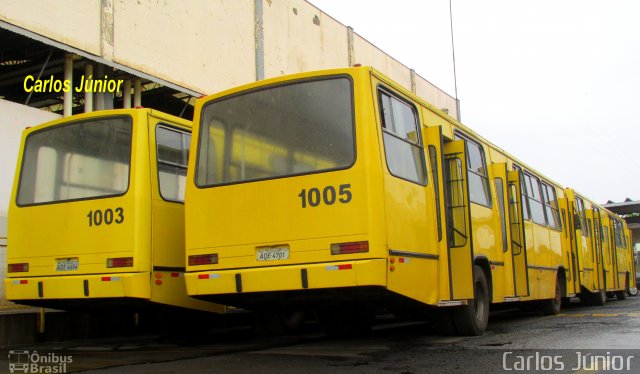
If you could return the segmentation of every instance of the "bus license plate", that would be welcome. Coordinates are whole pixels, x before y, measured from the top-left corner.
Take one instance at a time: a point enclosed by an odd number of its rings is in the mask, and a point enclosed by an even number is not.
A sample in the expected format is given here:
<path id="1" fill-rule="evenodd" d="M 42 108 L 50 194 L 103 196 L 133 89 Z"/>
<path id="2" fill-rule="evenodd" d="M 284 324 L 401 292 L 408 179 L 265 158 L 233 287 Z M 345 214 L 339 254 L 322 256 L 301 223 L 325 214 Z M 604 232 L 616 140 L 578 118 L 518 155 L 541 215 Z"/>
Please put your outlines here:
<path id="1" fill-rule="evenodd" d="M 72 259 L 65 259 L 57 260 L 56 263 L 56 271 L 77 271 L 78 269 L 78 261 L 77 257 Z"/>
<path id="2" fill-rule="evenodd" d="M 285 260 L 289 258 L 289 247 L 271 247 L 269 248 L 262 248 L 258 249 L 256 255 L 256 259 L 259 261 Z"/>

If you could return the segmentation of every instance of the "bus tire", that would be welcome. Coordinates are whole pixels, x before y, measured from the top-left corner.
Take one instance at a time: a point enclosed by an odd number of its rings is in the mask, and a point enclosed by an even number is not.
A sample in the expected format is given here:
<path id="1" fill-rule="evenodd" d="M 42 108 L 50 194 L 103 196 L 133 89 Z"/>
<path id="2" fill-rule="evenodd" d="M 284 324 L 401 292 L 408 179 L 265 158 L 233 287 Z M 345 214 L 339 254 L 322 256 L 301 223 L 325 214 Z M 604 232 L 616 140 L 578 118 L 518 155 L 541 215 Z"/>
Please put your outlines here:
<path id="1" fill-rule="evenodd" d="M 590 305 L 595 306 L 601 306 L 605 304 L 606 300 L 606 292 L 605 288 L 595 292 L 590 295 Z"/>
<path id="2" fill-rule="evenodd" d="M 560 277 L 557 277 L 556 281 L 555 290 L 555 297 L 552 299 L 544 300 L 541 302 L 540 309 L 544 315 L 555 315 L 559 314 L 561 309 L 562 303 L 562 290 L 560 282 Z"/>
<path id="3" fill-rule="evenodd" d="M 616 291 L 615 294 L 617 299 L 620 300 L 626 300 L 627 296 L 627 291 L 625 290 L 621 290 L 623 291 Z"/>
<path id="4" fill-rule="evenodd" d="M 483 334 L 487 327 L 488 322 L 490 302 L 488 285 L 485 274 L 480 266 L 474 265 L 473 269 L 474 289 L 475 299 L 470 300 L 468 305 L 456 308 L 452 312 L 453 319 L 456 330 L 459 335 L 468 336 L 478 336 Z"/>
<path id="5" fill-rule="evenodd" d="M 627 291 L 629 288 L 629 279 L 627 274 L 625 280 L 625 285 L 623 290 L 621 291 L 616 291 L 615 294 L 617 299 L 620 300 L 625 300 L 627 296 Z"/>
<path id="6" fill-rule="evenodd" d="M 637 296 L 638 292 L 638 287 L 636 286 L 634 287 L 632 286 L 628 288 L 627 292 L 629 296 Z"/>

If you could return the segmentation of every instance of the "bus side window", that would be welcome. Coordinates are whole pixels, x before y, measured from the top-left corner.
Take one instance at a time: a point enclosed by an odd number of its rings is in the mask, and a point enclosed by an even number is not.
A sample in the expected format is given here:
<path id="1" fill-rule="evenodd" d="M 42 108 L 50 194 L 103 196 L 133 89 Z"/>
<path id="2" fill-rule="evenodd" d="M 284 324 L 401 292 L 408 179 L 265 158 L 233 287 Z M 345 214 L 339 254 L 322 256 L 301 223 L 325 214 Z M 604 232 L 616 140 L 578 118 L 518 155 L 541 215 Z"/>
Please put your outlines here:
<path id="1" fill-rule="evenodd" d="M 579 197 L 575 197 L 576 206 L 578 211 L 577 213 L 579 218 L 580 224 L 580 228 L 582 236 L 587 237 L 589 237 L 589 227 L 587 223 L 585 212 L 584 204 L 583 200 Z"/>
<path id="2" fill-rule="evenodd" d="M 520 175 L 521 187 L 521 192 L 522 196 L 521 196 L 523 207 L 522 206 L 523 214 L 523 219 L 526 220 L 530 220 L 530 209 L 528 200 L 526 194 L 525 180 L 523 171 L 519 166 L 515 165 L 513 165 L 513 169 L 517 171 L 518 171 L 519 175 Z"/>
<path id="3" fill-rule="evenodd" d="M 556 192 L 554 187 L 543 182 L 542 183 L 542 189 L 545 207 L 547 217 L 550 228 L 557 230 L 562 230 L 562 224 L 560 218 Z"/>
<path id="4" fill-rule="evenodd" d="M 382 120 L 384 148 L 388 167 L 391 174 L 400 178 L 424 185 L 427 181 L 424 154 L 422 147 L 417 115 L 414 107 L 380 89 L 379 93 L 380 113 Z"/>
<path id="5" fill-rule="evenodd" d="M 157 155 L 157 160 L 159 187 L 162 198 L 169 201 L 184 202 L 184 197 L 189 149 L 191 135 L 189 133 L 166 127 L 159 125 L 156 129 Z"/>
<path id="6" fill-rule="evenodd" d="M 546 219 L 541 196 L 540 191 L 540 183 L 537 177 L 529 175 L 528 173 L 525 173 L 526 189 L 527 197 L 531 211 L 531 215 L 534 222 L 541 225 L 547 225 Z"/>
<path id="7" fill-rule="evenodd" d="M 485 156 L 484 152 L 481 145 L 472 139 L 455 134 L 454 138 L 458 140 L 464 138 L 467 152 L 467 162 L 469 193 L 469 200 L 474 203 L 482 205 L 491 208 L 492 206 L 492 201 Z"/>

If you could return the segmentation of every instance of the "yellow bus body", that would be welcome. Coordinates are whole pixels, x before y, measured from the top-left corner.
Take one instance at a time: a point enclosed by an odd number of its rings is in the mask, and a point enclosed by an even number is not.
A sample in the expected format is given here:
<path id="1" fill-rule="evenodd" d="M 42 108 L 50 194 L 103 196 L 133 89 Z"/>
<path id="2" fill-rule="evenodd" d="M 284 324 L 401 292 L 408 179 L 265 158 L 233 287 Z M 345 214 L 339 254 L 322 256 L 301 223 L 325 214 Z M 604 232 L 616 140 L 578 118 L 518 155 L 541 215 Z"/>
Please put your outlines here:
<path id="1" fill-rule="evenodd" d="M 182 202 L 166 200 L 159 189 L 160 175 L 156 143 L 156 134 L 159 128 L 186 134 L 190 132 L 190 122 L 151 109 L 130 109 L 126 110 L 108 110 L 77 115 L 42 124 L 24 131 L 9 213 L 8 246 L 7 262 L 10 266 L 5 283 L 7 299 L 22 304 L 67 309 L 99 308 L 106 305 L 135 308 L 154 304 L 219 312 L 225 311 L 225 307 L 188 297 L 184 284 L 184 208 Z M 47 201 L 54 193 L 41 186 L 20 196 L 21 173 L 29 173 L 30 168 L 25 163 L 27 142 L 37 133 L 53 137 L 60 128 L 72 129 L 74 125 L 101 121 L 105 122 L 117 117 L 130 125 L 130 166 L 109 165 L 109 173 L 101 169 L 104 165 L 79 151 L 71 155 L 43 146 L 34 151 L 38 155 L 37 166 L 45 165 L 62 174 L 59 189 L 85 189 L 87 194 L 97 191 L 95 179 L 100 178 L 95 169 L 107 174 L 105 178 L 128 179 L 127 183 L 107 181 L 103 183 L 123 184 L 123 191 L 105 196 Z M 32 171 L 39 174 L 34 178 L 47 178 L 46 172 Z M 112 144 L 94 144 L 95 147 L 116 147 Z M 56 157 L 66 157 L 56 165 Z M 23 176 L 23 183 L 28 184 L 28 176 Z M 84 134 L 71 134 L 80 137 Z"/>
<path id="2" fill-rule="evenodd" d="M 613 290 L 620 299 L 624 298 L 623 294 L 628 291 L 630 287 L 635 286 L 635 268 L 633 248 L 632 237 L 631 231 L 624 219 L 618 217 L 612 218 L 618 221 L 622 243 L 617 244 L 614 238 L 611 242 L 611 247 L 614 248 L 612 253 L 613 263 L 612 273 L 613 277 L 618 277 L 614 281 L 612 286 L 607 290 Z M 615 228 L 613 233 L 615 237 Z"/>
<path id="3" fill-rule="evenodd" d="M 601 304 L 605 302 L 607 294 L 615 294 L 621 297 L 627 292 L 630 282 L 626 279 L 633 279 L 631 265 L 632 252 L 628 248 L 625 234 L 627 226 L 623 219 L 599 205 L 581 196 L 572 189 L 565 189 L 568 197 L 572 231 L 571 255 L 574 262 L 573 266 L 578 269 L 577 276 L 573 282 L 578 296 L 592 304 Z"/>
<path id="4" fill-rule="evenodd" d="M 189 161 L 186 196 L 186 282 L 189 295 L 249 308 L 271 307 L 284 304 L 325 306 L 338 300 L 367 301 L 411 300 L 422 305 L 463 308 L 477 298 L 474 269 L 481 269 L 487 281 L 492 303 L 537 301 L 547 308 L 552 301 L 558 310 L 560 298 L 575 296 L 580 292 L 578 277 L 586 278 L 585 284 L 592 284 L 594 279 L 572 265 L 572 255 L 588 256 L 590 246 L 584 241 L 572 251 L 569 203 L 574 197 L 566 190 L 370 67 L 359 67 L 298 74 L 258 82 L 200 99 L 196 103 L 192 147 L 198 154 Z M 287 117 L 287 109 L 236 107 L 233 100 L 276 88 L 272 97 L 300 83 L 343 79 L 350 82 L 355 150 L 352 164 L 318 168 L 318 172 L 296 173 L 270 178 L 261 176 L 266 164 L 276 159 L 297 160 L 314 157 L 301 151 L 286 152 L 278 139 L 258 140 L 273 127 L 301 119 Z M 425 180 L 413 180 L 400 176 L 390 144 L 410 145 L 416 166 L 421 158 Z M 414 115 L 418 131 L 409 131 L 399 143 L 386 127 L 389 104 Z M 360 243 L 366 243 L 366 250 L 337 254 L 332 248 L 359 248 Z M 477 182 L 486 185 L 485 203 L 478 203 Z M 472 148 L 484 158 L 481 167 L 469 153 Z M 332 166 L 330 156 L 316 158 L 316 164 Z M 280 258 L 261 258 L 269 251 L 287 254 Z M 257 123 L 250 117 L 253 110 L 262 115 Z M 468 187 L 470 177 L 476 178 L 473 193 Z M 208 115 L 217 105 L 227 110 Z M 468 167 L 476 167 L 477 178 L 468 173 Z M 345 199 L 346 203 L 337 203 L 334 194 Z M 537 219 L 523 217 L 525 209 Z M 266 130 L 252 130 L 262 124 Z M 593 259 L 585 256 L 582 265 Z M 328 129 L 325 138 L 333 137 Z"/>

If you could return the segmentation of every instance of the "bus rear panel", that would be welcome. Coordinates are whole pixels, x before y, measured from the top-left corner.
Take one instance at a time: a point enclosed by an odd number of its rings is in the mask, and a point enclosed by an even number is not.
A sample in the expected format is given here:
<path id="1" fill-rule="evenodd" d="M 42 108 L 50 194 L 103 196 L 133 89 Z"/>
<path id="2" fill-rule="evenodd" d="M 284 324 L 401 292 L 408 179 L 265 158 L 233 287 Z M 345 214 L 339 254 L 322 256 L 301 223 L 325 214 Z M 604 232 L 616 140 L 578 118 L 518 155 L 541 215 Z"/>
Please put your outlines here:
<path id="1" fill-rule="evenodd" d="M 8 257 L 8 270 L 5 282 L 7 299 L 22 304 L 67 309 L 90 309 L 111 306 L 123 308 L 136 308 L 148 306 L 150 301 L 165 305 L 210 310 L 213 305 L 187 297 L 183 281 L 183 204 L 179 201 L 163 200 L 159 193 L 159 185 L 184 185 L 184 177 L 176 170 L 166 170 L 156 158 L 172 143 L 163 140 L 162 128 L 189 135 L 189 122 L 147 109 L 94 112 L 62 119 L 25 130 L 9 214 Z"/>
<path id="2" fill-rule="evenodd" d="M 363 143 L 356 142 L 356 136 L 365 137 L 365 130 L 356 127 L 357 116 L 354 106 L 354 83 L 349 75 L 337 74 L 310 80 L 287 82 L 213 101 L 204 105 L 199 130 L 198 157 L 192 159 L 191 178 L 188 178 L 186 215 L 188 275 L 187 284 L 190 294 L 243 305 L 270 304 L 269 298 L 256 293 L 281 293 L 283 300 L 310 301 L 309 292 L 298 298 L 295 291 L 314 290 L 317 299 L 331 298 L 337 289 L 369 286 L 373 288 L 386 286 L 386 245 L 379 221 L 381 195 L 372 194 L 371 183 L 376 183 L 366 164 L 375 160 L 367 158 Z M 255 293 L 254 297 L 233 298 L 240 292 L 245 295 Z"/>

